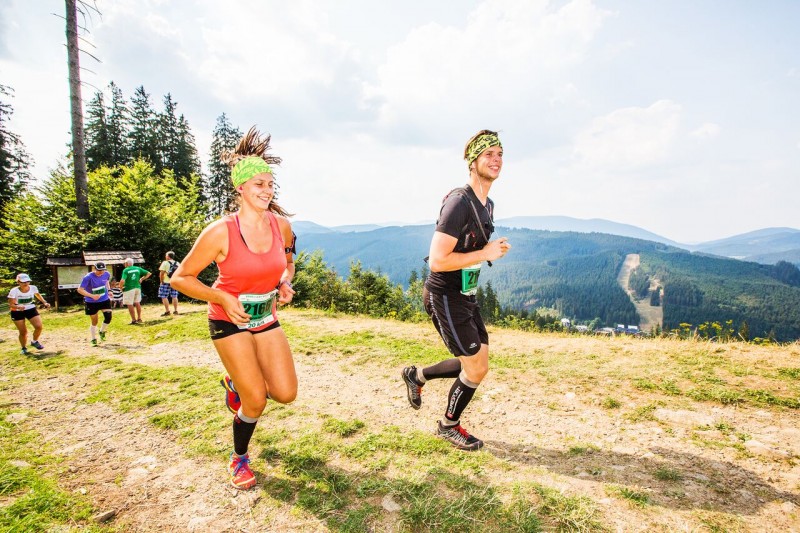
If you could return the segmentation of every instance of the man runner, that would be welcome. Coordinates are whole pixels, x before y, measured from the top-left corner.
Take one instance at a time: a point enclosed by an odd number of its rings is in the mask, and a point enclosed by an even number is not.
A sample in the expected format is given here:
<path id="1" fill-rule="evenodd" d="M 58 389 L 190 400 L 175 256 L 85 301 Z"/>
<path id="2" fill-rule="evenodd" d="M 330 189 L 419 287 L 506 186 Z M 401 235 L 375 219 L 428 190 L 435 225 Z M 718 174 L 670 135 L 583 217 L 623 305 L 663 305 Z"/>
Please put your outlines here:
<path id="1" fill-rule="evenodd" d="M 499 176 L 503 160 L 503 151 L 497 132 L 482 130 L 470 139 L 465 146 L 464 157 L 468 164 L 469 178 L 467 186 L 450 191 L 443 203 L 430 248 L 429 262 L 430 272 L 423 291 L 425 309 L 448 349 L 456 357 L 425 368 L 405 367 L 402 372 L 402 378 L 406 384 L 408 401 L 414 409 L 420 409 L 422 388 L 429 379 L 456 378 L 449 393 L 444 417 L 438 423 L 436 435 L 462 450 L 479 450 L 484 443 L 466 431 L 460 424 L 460 416 L 473 397 L 476 389 L 488 372 L 488 337 L 475 296 L 481 267 L 484 261 L 490 262 L 504 256 L 511 247 L 505 236 L 489 242 L 493 229 L 493 202 L 488 197 L 491 186 Z"/>

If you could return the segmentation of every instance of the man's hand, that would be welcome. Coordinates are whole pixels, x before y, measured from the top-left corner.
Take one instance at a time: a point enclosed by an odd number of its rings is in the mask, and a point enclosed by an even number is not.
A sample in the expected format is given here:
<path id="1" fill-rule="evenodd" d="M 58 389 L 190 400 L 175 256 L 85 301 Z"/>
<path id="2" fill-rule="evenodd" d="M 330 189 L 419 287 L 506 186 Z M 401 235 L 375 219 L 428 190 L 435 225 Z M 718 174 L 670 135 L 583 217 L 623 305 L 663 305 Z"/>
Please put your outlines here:
<path id="1" fill-rule="evenodd" d="M 493 241 L 490 241 L 484 249 L 487 254 L 486 260 L 493 261 L 503 257 L 512 248 L 508 241 L 507 237 L 501 237 Z"/>

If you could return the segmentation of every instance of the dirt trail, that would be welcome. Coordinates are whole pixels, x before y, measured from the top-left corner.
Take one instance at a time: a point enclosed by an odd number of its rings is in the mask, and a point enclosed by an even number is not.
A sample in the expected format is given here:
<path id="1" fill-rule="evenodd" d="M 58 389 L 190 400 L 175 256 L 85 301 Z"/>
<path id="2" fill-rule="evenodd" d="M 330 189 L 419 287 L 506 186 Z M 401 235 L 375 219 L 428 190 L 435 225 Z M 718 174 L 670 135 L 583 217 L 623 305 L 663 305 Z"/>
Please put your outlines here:
<path id="1" fill-rule="evenodd" d="M 617 279 L 618 283 L 626 292 L 640 317 L 640 322 L 638 325 L 641 331 L 646 332 L 651 332 L 654 326 L 663 327 L 663 308 L 660 306 L 651 306 L 648 298 L 640 300 L 635 298 L 633 292 L 630 288 L 630 273 L 640 265 L 640 258 L 639 254 L 628 254 L 621 268 Z M 652 280 L 650 289 L 654 291 L 658 284 L 657 281 Z"/>
<path id="2" fill-rule="evenodd" d="M 591 498 L 601 506 L 602 521 L 618 531 L 698 531 L 698 516 L 710 508 L 740 516 L 743 530 L 800 532 L 800 469 L 793 458 L 800 457 L 800 419 L 797 412 L 697 404 L 694 411 L 658 409 L 656 421 L 628 422 L 621 412 L 601 408 L 600 399 L 609 393 L 600 382 L 591 393 L 565 379 L 552 384 L 537 374 L 491 373 L 465 415 L 467 426 L 486 441 L 488 452 L 526 469 L 537 467 L 534 481 Z M 132 531 L 326 531 L 322 522 L 299 519 L 288 506 L 259 498 L 259 491 L 239 492 L 227 486 L 223 461 L 187 459 L 171 434 L 154 429 L 141 415 L 116 413 L 101 404 L 86 405 L 79 402 L 88 392 L 82 378 L 32 382 L 15 393 L 15 411 L 31 405 L 30 418 L 70 465 L 70 475 L 60 482 L 70 491 L 84 487 L 98 509 L 116 511 L 116 520 Z M 328 359 L 296 353 L 300 392 L 295 407 L 346 419 L 361 419 L 374 428 L 390 422 L 405 431 L 414 429 L 430 432 L 440 416 L 449 384 L 436 380 L 426 385 L 420 412 L 408 408 L 397 368 L 385 368 L 379 359 L 360 366 L 343 354 L 334 354 Z M 210 341 L 142 346 L 120 339 L 122 327 L 112 331 L 105 355 L 116 358 L 115 348 L 130 348 L 123 360 L 154 366 L 187 365 L 222 370 Z M 398 322 L 286 312 L 281 322 L 334 334 L 368 329 L 378 334 L 438 342 L 433 328 Z M 651 341 L 636 339 L 557 338 L 504 330 L 492 333 L 494 351 L 514 350 L 534 353 L 557 348 L 561 352 L 608 350 L 608 343 L 646 343 Z M 700 447 L 690 439 L 693 427 L 728 420 L 762 446 L 747 457 L 730 448 Z M 654 504 L 645 511 L 633 510 L 627 501 L 609 497 L 604 488 L 610 483 L 641 487 L 654 495 Z M 84 338 L 49 338 L 48 350 L 78 357 L 86 351 Z M 666 497 L 675 484 L 656 480 L 651 473 L 662 466 L 681 471 L 684 477 L 673 497 Z M 576 443 L 593 447 L 593 453 L 578 455 L 566 453 Z M 3 350 L 16 340 L 11 330 L 2 329 Z M 504 471 L 497 482 L 507 483 L 516 474 Z"/>

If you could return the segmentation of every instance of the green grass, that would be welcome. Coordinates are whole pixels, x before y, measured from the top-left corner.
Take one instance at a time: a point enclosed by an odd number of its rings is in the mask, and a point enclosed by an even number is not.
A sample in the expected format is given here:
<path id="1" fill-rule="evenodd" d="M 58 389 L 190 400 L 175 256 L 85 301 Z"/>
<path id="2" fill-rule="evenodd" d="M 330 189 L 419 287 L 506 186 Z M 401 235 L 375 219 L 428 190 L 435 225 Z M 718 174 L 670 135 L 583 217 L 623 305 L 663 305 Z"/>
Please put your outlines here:
<path id="1" fill-rule="evenodd" d="M 302 519 L 319 520 L 328 530 L 340 532 L 392 529 L 406 531 L 603 531 L 602 513 L 589 498 L 562 492 L 538 483 L 542 473 L 540 467 L 486 452 L 461 453 L 427 432 L 408 431 L 383 423 L 323 415 L 298 406 L 282 406 L 269 401 L 265 418 L 274 423 L 258 425 L 251 450 L 262 493 L 261 505 L 277 507 Z M 630 423 L 654 420 L 653 411 L 667 402 L 708 402 L 755 405 L 772 408 L 796 408 L 791 392 L 799 369 L 774 367 L 749 360 L 744 364 L 733 361 L 730 351 L 721 355 L 700 344 L 664 342 L 644 350 L 611 338 L 600 356 L 558 346 L 509 348 L 492 354 L 492 369 L 511 380 L 522 371 L 536 375 L 546 396 L 567 386 L 576 390 L 595 391 L 598 381 L 619 398 L 633 397 L 640 407 L 622 413 Z M 152 367 L 101 357 L 106 351 L 88 351 L 92 356 L 70 357 L 54 354 L 39 359 L 20 357 L 9 342 L 0 345 L 0 372 L 9 379 L 0 383 L 1 390 L 21 383 L 87 373 L 87 402 L 102 402 L 117 411 L 135 413 L 157 430 L 169 433 L 189 453 L 215 458 L 224 482 L 224 461 L 230 445 L 230 415 L 221 408 L 218 375 L 209 369 L 186 367 Z M 330 364 L 330 360 L 360 372 L 394 373 L 394 368 L 410 362 L 425 365 L 450 356 L 432 335 L 409 338 L 395 329 L 331 332 L 335 328 L 311 326 L 308 316 L 331 320 L 321 312 L 288 311 L 284 326 L 295 354 L 305 364 Z M 124 336 L 126 346 L 171 343 L 177 340 L 208 343 L 204 313 L 193 313 L 136 327 L 121 323 L 126 314 L 116 312 L 108 343 Z M 41 490 L 63 513 L 39 517 L 39 522 L 53 526 L 87 523 L 88 508 L 71 494 L 60 494 L 54 478 L 44 477 Z M 85 336 L 87 321 L 83 313 L 48 313 L 45 334 Z M 6 464 L 0 460 L 0 487 L 9 486 L 12 496 L 0 496 L 0 512 L 7 514 L 8 502 L 21 500 L 20 472 Z M 651 503 L 651 494 L 639 488 L 616 485 L 605 488 L 609 493 L 633 503 L 632 514 Z M 722 420 L 712 428 L 739 440 L 724 442 L 695 436 L 692 441 L 700 446 L 744 448 L 736 429 Z M 37 436 L 24 431 L 0 434 L 3 449 L 36 448 Z M 681 472 L 664 465 L 651 472 L 655 479 L 666 482 L 680 482 Z M 577 442 L 564 453 L 576 457 L 596 452 L 594 446 Z M 63 466 L 44 454 L 39 472 L 58 473 Z M 622 408 L 620 400 L 607 396 L 599 402 L 607 410 Z M 387 513 L 381 503 L 387 497 L 400 506 L 399 513 Z M 757 386 L 748 387 L 737 376 L 751 377 Z M 524 483 L 503 477 L 511 469 Z M 293 312 L 306 320 L 291 322 Z M 548 337 L 536 337 L 537 341 L 551 343 Z M 613 419 L 619 414 L 600 413 Z M 115 355 L 126 356 L 121 347 Z M 264 476 L 264 461 L 270 466 Z"/>
<path id="2" fill-rule="evenodd" d="M 622 406 L 621 402 L 611 397 L 605 397 L 601 402 L 601 406 L 607 409 L 616 409 Z"/>
<path id="3" fill-rule="evenodd" d="M 683 477 L 679 471 L 668 467 L 662 466 L 657 469 L 653 472 L 653 476 L 657 479 L 663 481 L 669 481 L 671 482 L 680 481 Z"/>
<path id="4" fill-rule="evenodd" d="M 648 494 L 640 490 L 631 488 L 626 486 L 616 485 L 609 485 L 605 487 L 608 495 L 619 497 L 626 500 L 632 504 L 639 507 L 643 507 L 650 504 L 651 500 Z"/>
<path id="5" fill-rule="evenodd" d="M 6 421 L 11 412 L 6 408 L 0 408 L 0 532 L 30 532 L 47 531 L 60 525 L 82 523 L 84 531 L 99 531 L 103 529 L 88 523 L 92 513 L 92 508 L 86 497 L 61 490 L 57 484 L 58 474 L 63 467 L 60 458 L 52 456 L 47 448 L 42 446 L 42 437 L 37 433 Z"/>
<path id="6" fill-rule="evenodd" d="M 596 509 L 589 499 L 563 495 L 546 487 L 491 483 L 485 476 L 487 470 L 505 470 L 508 464 L 488 453 L 462 453 L 427 432 L 403 432 L 393 425 L 373 427 L 358 419 L 347 420 L 294 411 L 292 431 L 263 425 L 255 435 L 252 447 L 259 459 L 253 465 L 258 472 L 260 459 L 270 463 L 270 475 L 263 477 L 261 489 L 268 499 L 323 521 L 332 531 L 362 531 L 379 527 L 387 520 L 411 531 L 533 532 L 551 528 L 576 531 L 602 530 Z M 229 415 L 220 408 L 217 374 L 207 369 L 188 367 L 151 367 L 93 355 L 82 357 L 53 356 L 42 360 L 0 355 L 3 373 L 15 377 L 2 385 L 6 389 L 13 387 L 15 380 L 29 382 L 79 374 L 88 387 L 85 402 L 101 402 L 122 413 L 132 412 L 145 418 L 155 428 L 173 433 L 187 453 L 219 458 L 221 477 L 225 454 L 229 446 Z M 21 479 L 20 470 L 2 463 L 2 486 L 17 498 L 13 504 L 2 508 L 1 518 L 9 531 L 43 530 L 53 526 L 86 523 L 92 509 L 82 500 L 60 490 L 54 480 Z M 3 432 L 3 438 L 14 439 L 13 446 L 3 442 L 4 450 L 36 449 L 37 435 L 18 432 Z M 382 509 L 381 502 L 387 495 L 402 507 L 394 517 Z M 293 409 L 269 402 L 266 417 L 276 417 Z M 46 468 L 28 470 L 58 472 L 58 462 L 36 455 Z M 387 341 L 377 334 L 374 338 L 362 337 L 373 348 Z M 22 493 L 44 497 L 33 501 Z"/>

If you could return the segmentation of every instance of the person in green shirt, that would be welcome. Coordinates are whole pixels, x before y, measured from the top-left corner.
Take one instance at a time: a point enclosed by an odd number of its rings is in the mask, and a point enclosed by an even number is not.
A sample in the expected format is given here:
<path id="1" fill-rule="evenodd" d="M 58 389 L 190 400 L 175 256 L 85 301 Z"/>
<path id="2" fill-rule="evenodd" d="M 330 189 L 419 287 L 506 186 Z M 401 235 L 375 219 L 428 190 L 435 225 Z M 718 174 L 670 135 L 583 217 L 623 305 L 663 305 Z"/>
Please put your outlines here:
<path id="1" fill-rule="evenodd" d="M 141 291 L 141 282 L 146 280 L 151 276 L 150 272 L 138 266 L 134 266 L 134 262 L 132 258 L 126 258 L 124 262 L 125 267 L 121 274 L 120 282 L 122 286 L 123 294 L 123 305 L 127 306 L 131 317 L 131 326 L 142 322 Z"/>

